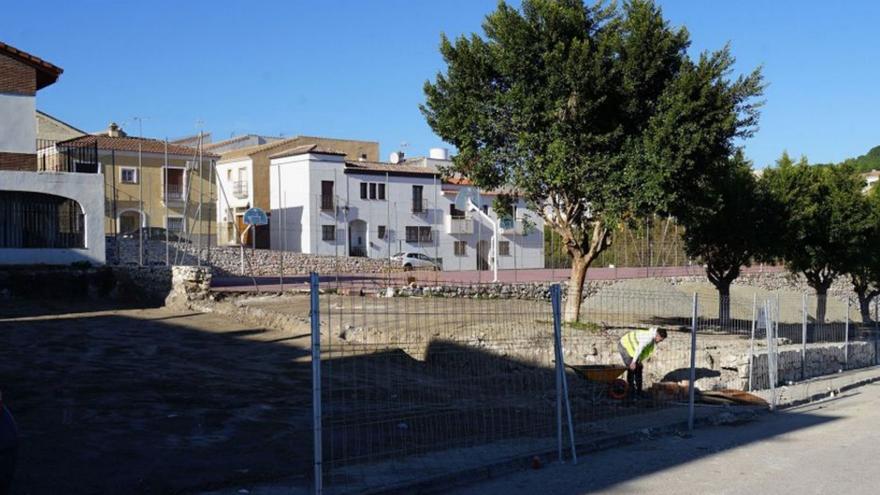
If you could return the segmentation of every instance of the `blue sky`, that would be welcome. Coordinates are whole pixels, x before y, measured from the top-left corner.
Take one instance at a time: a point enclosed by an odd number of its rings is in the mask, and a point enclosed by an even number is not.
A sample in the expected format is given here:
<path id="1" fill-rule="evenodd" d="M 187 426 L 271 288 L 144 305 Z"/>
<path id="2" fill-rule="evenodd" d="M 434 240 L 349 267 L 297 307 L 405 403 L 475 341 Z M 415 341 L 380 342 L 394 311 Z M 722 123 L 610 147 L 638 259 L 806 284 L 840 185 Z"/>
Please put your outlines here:
<path id="1" fill-rule="evenodd" d="M 392 1 L 177 2 L 14 1 L 5 6 L 0 40 L 60 65 L 65 71 L 58 83 L 40 92 L 37 107 L 85 130 L 94 132 L 114 120 L 137 133 L 134 116 L 142 116 L 145 136 L 173 138 L 198 132 L 199 124 L 217 140 L 241 133 L 317 135 L 380 141 L 383 158 L 406 142 L 408 155 L 425 154 L 429 147 L 441 145 L 418 111 L 424 82 L 444 67 L 437 49 L 441 31 L 451 36 L 478 31 L 484 15 L 496 6 L 494 0 Z M 880 73 L 876 27 L 880 18 L 880 1 L 831 2 L 807 0 L 735 1 L 661 0 L 666 17 L 675 25 L 685 25 L 691 33 L 694 54 L 730 43 L 740 71 L 763 65 L 768 85 L 759 133 L 744 144 L 748 155 L 759 168 L 773 162 L 784 149 L 819 162 L 836 161 L 863 153 L 879 143 Z"/>

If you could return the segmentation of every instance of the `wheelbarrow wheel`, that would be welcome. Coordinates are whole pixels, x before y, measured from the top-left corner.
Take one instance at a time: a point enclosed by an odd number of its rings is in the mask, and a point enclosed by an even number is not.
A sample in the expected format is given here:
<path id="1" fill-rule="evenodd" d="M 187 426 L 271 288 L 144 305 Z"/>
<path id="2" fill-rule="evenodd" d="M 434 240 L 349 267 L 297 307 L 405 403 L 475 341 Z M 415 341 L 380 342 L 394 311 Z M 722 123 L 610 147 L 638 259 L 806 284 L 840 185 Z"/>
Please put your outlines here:
<path id="1" fill-rule="evenodd" d="M 608 389 L 608 394 L 610 398 L 617 400 L 622 400 L 626 398 L 629 387 L 627 381 L 621 379 L 617 379 L 609 384 Z"/>

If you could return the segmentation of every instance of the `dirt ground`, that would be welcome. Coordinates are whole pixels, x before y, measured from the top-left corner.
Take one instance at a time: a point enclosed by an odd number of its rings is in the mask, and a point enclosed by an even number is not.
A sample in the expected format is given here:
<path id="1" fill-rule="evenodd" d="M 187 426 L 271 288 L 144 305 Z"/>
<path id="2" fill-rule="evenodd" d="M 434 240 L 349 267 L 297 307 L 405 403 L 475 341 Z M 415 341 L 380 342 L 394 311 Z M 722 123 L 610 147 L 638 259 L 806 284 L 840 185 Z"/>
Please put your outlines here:
<path id="1" fill-rule="evenodd" d="M 0 381 L 4 401 L 14 413 L 21 432 L 21 446 L 13 494 L 188 493 L 259 480 L 289 479 L 292 484 L 304 483 L 311 464 L 310 369 L 308 358 L 308 336 L 244 325 L 221 316 L 156 309 L 91 310 L 3 303 L 0 309 Z"/>

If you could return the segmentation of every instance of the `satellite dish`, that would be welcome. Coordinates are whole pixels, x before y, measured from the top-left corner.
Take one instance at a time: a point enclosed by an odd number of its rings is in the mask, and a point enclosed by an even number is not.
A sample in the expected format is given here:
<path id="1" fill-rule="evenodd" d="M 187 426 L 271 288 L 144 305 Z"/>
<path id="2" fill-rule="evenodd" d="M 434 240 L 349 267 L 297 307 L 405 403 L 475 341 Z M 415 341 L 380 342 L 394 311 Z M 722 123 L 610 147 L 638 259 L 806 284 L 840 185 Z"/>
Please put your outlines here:
<path id="1" fill-rule="evenodd" d="M 404 158 L 404 154 L 401 150 L 396 152 L 392 152 L 390 155 L 390 162 L 394 164 L 399 164 Z"/>
<path id="2" fill-rule="evenodd" d="M 469 199 L 474 205 L 478 205 L 479 201 L 479 193 L 474 187 L 465 186 L 460 188 L 456 196 L 454 203 L 457 210 L 466 211 L 469 209 Z"/>

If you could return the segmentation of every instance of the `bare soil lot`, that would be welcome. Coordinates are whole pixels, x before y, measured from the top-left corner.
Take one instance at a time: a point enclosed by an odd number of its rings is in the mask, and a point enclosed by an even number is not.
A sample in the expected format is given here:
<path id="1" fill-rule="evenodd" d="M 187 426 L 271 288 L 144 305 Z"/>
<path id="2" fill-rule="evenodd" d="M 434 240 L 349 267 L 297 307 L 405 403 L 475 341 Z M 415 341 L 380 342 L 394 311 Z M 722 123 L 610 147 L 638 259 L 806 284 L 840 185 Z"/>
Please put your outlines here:
<path id="1" fill-rule="evenodd" d="M 307 336 L 248 326 L 217 315 L 175 312 L 167 309 L 73 310 L 69 307 L 24 306 L 0 304 L 0 384 L 5 402 L 14 413 L 21 432 L 21 447 L 13 494 L 136 493 L 184 493 L 261 480 L 286 479 L 297 485 L 309 470 L 311 456 L 310 411 L 310 377 Z"/>

